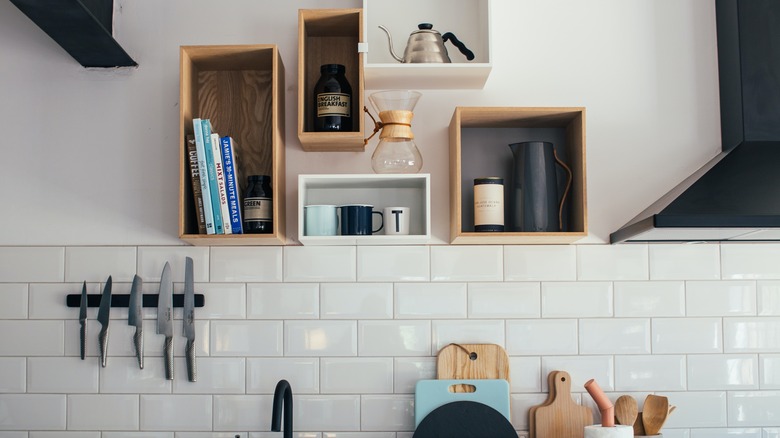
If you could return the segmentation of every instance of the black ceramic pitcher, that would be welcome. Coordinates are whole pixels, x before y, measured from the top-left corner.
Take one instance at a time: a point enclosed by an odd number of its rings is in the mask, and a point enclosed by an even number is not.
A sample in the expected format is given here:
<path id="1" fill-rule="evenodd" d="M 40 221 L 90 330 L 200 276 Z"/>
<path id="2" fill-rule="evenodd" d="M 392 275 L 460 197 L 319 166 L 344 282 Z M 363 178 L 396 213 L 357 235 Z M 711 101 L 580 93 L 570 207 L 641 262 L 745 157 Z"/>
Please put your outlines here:
<path id="1" fill-rule="evenodd" d="M 524 142 L 509 144 L 514 157 L 512 185 L 509 194 L 510 220 L 512 231 L 527 232 L 553 232 L 562 231 L 562 216 L 563 206 L 571 185 L 572 177 L 571 170 L 557 157 L 552 142 L 536 141 Z M 562 195 L 559 200 L 557 185 L 556 163 L 566 170 L 568 177 L 566 186 Z"/>

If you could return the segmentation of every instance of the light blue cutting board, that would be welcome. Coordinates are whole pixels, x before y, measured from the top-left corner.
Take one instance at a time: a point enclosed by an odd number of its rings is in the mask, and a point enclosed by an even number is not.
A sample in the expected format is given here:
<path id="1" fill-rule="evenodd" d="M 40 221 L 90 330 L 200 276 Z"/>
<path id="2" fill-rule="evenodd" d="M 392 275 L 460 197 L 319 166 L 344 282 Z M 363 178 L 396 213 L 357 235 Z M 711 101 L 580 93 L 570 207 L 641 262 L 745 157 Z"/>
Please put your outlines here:
<path id="1" fill-rule="evenodd" d="M 509 384 L 507 380 L 499 379 L 449 380 L 443 379 L 441 380 L 421 380 L 417 382 L 415 392 L 415 428 L 433 410 L 448 403 L 459 401 L 472 401 L 486 404 L 499 412 L 510 421 Z M 472 385 L 476 388 L 474 392 L 457 393 L 448 391 L 451 385 L 464 384 Z"/>

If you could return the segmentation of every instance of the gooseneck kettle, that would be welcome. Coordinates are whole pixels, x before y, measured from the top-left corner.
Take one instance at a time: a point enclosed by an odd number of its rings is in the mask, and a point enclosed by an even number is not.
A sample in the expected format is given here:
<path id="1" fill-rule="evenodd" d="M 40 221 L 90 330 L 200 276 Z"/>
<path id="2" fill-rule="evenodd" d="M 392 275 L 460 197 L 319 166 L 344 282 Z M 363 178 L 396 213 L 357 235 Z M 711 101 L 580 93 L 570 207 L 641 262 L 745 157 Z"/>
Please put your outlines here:
<path id="1" fill-rule="evenodd" d="M 468 60 L 474 60 L 474 53 L 466 47 L 455 35 L 449 32 L 442 35 L 437 31 L 433 29 L 433 25 L 429 23 L 422 23 L 418 25 L 418 29 L 410 34 L 404 53 L 403 59 L 394 52 L 391 34 L 387 28 L 383 26 L 379 26 L 387 35 L 390 53 L 398 62 L 407 63 L 451 63 L 444 42 L 451 41 Z"/>

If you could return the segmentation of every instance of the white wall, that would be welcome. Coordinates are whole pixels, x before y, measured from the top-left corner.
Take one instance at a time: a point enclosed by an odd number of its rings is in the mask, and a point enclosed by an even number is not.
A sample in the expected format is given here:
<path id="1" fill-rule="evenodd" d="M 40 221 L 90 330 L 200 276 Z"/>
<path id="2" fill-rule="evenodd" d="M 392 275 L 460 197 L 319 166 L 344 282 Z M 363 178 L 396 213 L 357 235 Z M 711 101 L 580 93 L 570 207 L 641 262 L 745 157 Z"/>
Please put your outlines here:
<path id="1" fill-rule="evenodd" d="M 594 376 L 610 395 L 662 393 L 678 406 L 664 435 L 671 438 L 780 437 L 780 393 L 780 244 L 647 245 L 330 247 L 207 248 L 182 245 L 177 238 L 178 46 L 192 44 L 277 43 L 287 71 L 287 227 L 294 245 L 297 175 L 327 168 L 334 173 L 367 173 L 373 145 L 364 153 L 303 153 L 295 135 L 297 8 L 358 7 L 358 1 L 182 0 L 117 1 L 116 35 L 141 67 L 114 71 L 84 70 L 9 3 L 0 1 L 0 119 L 4 121 L 4 171 L 0 173 L 0 200 L 4 201 L 0 241 L 0 438 L 185 438 L 269 438 L 270 398 L 276 380 L 288 377 L 296 393 L 296 426 L 306 438 L 410 438 L 412 427 L 413 381 L 434 376 L 434 354 L 447 342 L 490 342 L 505 346 L 512 360 L 512 422 L 520 432 L 527 430 L 527 408 L 546 398 L 546 372 L 559 367 L 572 373 L 577 400 L 591 404 L 580 383 Z M 455 106 L 587 106 L 587 151 L 590 236 L 579 243 L 602 243 L 619 227 L 720 150 L 713 2 L 687 0 L 537 1 L 493 0 L 493 72 L 483 90 L 423 91 L 414 128 L 433 187 L 433 244 L 448 242 L 448 124 Z M 133 274 L 143 276 L 150 294 L 156 292 L 163 261 L 172 261 L 177 283 L 182 281 L 184 256 L 195 258 L 197 290 L 206 296 L 206 307 L 196 311 L 200 365 L 199 383 L 185 383 L 181 359 L 173 384 L 162 379 L 161 345 L 150 308 L 146 315 L 147 367 L 135 369 L 125 311 L 114 311 L 108 368 L 97 367 L 95 308 L 90 313 L 89 361 L 77 360 L 77 310 L 64 307 L 64 294 L 77 292 L 84 279 L 95 294 L 108 274 L 113 275 L 116 293 L 128 293 Z M 328 345 L 320 350 L 304 341 L 314 333 Z"/>
<path id="2" fill-rule="evenodd" d="M 178 46 L 191 44 L 278 43 L 286 69 L 287 99 L 287 226 L 291 243 L 296 241 L 297 174 L 305 173 L 371 173 L 370 159 L 376 140 L 362 153 L 303 153 L 296 136 L 297 8 L 360 7 L 361 2 L 312 0 L 296 2 L 237 0 L 214 2 L 183 0 L 118 2 L 116 38 L 141 65 L 136 69 L 100 71 L 83 69 L 7 1 L 0 8 L 0 38 L 8 42 L 0 47 L 0 95 L 3 101 L 0 116 L 6 127 L 2 149 L 9 162 L 0 176 L 0 198 L 18 214 L 4 214 L 0 244 L 177 244 L 178 155 Z M 720 147 L 714 16 L 714 3 L 702 1 L 581 1 L 561 0 L 535 1 L 493 0 L 493 71 L 483 90 L 426 90 L 416 109 L 414 130 L 424 158 L 423 172 L 432 174 L 434 243 L 449 242 L 448 157 L 447 128 L 455 106 L 585 106 L 587 110 L 587 172 L 590 237 L 582 242 L 606 242 L 610 234 L 716 154 Z"/>

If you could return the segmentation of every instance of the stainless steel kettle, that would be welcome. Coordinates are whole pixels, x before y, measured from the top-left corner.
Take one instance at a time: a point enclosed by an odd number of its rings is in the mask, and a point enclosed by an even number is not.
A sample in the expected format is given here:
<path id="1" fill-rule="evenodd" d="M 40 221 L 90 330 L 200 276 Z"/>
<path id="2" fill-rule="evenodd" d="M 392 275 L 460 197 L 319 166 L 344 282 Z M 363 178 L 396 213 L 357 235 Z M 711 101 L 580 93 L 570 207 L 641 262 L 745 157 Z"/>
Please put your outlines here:
<path id="1" fill-rule="evenodd" d="M 444 42 L 450 40 L 468 60 L 474 60 L 474 54 L 460 41 L 450 31 L 442 35 L 437 31 L 433 29 L 433 25 L 429 23 L 422 23 L 418 25 L 418 29 L 410 34 L 404 53 L 403 59 L 396 55 L 393 49 L 392 37 L 389 31 L 383 26 L 379 26 L 387 35 L 390 52 L 394 59 L 403 63 L 451 63 Z"/>

